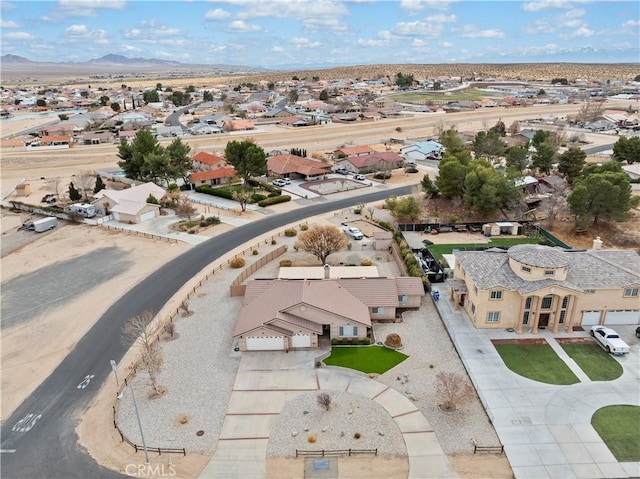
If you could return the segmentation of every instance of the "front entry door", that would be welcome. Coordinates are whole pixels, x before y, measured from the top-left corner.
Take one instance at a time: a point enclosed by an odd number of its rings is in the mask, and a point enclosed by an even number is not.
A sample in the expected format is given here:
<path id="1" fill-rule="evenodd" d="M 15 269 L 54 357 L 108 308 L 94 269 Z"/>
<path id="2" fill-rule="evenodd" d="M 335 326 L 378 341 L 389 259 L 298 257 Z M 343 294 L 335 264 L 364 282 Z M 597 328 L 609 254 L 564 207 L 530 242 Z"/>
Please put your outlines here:
<path id="1" fill-rule="evenodd" d="M 540 314 L 539 320 L 538 327 L 546 327 L 548 326 L 550 314 L 548 313 L 543 313 L 545 314 Z"/>

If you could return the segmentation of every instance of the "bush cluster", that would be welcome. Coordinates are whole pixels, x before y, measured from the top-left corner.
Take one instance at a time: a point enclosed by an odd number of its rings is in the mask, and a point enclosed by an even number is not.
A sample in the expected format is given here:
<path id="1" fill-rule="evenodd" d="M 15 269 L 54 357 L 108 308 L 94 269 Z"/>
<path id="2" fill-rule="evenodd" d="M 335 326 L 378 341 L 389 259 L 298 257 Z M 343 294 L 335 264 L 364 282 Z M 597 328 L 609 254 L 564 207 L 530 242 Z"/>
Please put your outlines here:
<path id="1" fill-rule="evenodd" d="M 284 230 L 284 235 L 287 237 L 294 237 L 297 235 L 297 231 L 293 228 L 288 228 Z"/>
<path id="2" fill-rule="evenodd" d="M 291 267 L 292 265 L 292 260 L 288 259 L 284 259 L 279 262 L 279 266 L 282 267 Z"/>
<path id="3" fill-rule="evenodd" d="M 300 230 L 303 231 L 307 231 L 309 227 L 308 228 L 308 224 L 304 223 L 300 225 Z"/>
<path id="4" fill-rule="evenodd" d="M 244 259 L 240 257 L 235 257 L 229 263 L 232 268 L 240 268 L 244 267 L 246 263 Z"/>
<path id="5" fill-rule="evenodd" d="M 361 266 L 371 266 L 372 264 L 372 260 L 369 258 L 365 258 L 361 260 Z"/>
<path id="6" fill-rule="evenodd" d="M 365 338 L 361 339 L 355 338 L 331 338 L 331 345 L 370 345 L 371 343 L 370 338 Z"/>
<path id="7" fill-rule="evenodd" d="M 200 227 L 204 227 L 212 225 L 216 225 L 220 223 L 220 218 L 217 216 L 210 216 L 200 221 Z"/>
<path id="8" fill-rule="evenodd" d="M 233 200 L 233 192 L 226 188 L 214 188 L 208 185 L 203 185 L 195 187 L 197 192 Z"/>
<path id="9" fill-rule="evenodd" d="M 291 200 L 291 196 L 287 195 L 277 195 L 279 196 L 270 197 L 266 199 L 259 201 L 258 204 L 259 206 L 264 207 L 274 204 L 276 204 L 290 201 Z"/>

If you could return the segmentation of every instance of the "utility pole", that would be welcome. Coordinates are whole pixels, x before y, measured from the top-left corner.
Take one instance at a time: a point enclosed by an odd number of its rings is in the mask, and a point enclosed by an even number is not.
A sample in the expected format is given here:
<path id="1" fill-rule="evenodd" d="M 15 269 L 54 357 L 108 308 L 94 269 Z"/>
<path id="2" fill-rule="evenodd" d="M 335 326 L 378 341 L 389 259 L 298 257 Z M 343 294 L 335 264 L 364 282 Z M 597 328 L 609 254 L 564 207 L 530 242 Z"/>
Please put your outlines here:
<path id="1" fill-rule="evenodd" d="M 141 422 L 137 405 L 133 389 L 130 382 L 129 386 L 133 401 L 135 411 L 138 424 L 143 445 L 144 452 L 145 456 L 145 463 L 148 464 L 150 463 L 146 443 L 144 436 Z"/>

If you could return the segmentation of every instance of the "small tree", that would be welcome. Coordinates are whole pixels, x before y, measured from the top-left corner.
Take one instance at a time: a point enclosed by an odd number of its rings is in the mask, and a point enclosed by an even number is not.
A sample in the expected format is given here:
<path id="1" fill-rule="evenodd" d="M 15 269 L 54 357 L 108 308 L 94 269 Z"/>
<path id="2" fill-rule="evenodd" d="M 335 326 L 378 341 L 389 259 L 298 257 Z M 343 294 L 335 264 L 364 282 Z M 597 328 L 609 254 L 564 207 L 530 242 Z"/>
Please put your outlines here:
<path id="1" fill-rule="evenodd" d="M 68 192 L 70 201 L 79 201 L 82 197 L 81 193 L 75 187 L 73 183 L 74 182 L 70 182 Z"/>
<path id="2" fill-rule="evenodd" d="M 245 212 L 246 206 L 252 195 L 250 191 L 246 189 L 240 189 L 242 190 L 237 190 L 232 193 L 232 198 L 239 203 L 241 208 L 241 212 Z"/>
<path id="3" fill-rule="evenodd" d="M 461 374 L 450 372 L 441 372 L 436 375 L 435 387 L 436 392 L 443 402 L 440 406 L 444 411 L 455 411 L 458 405 L 471 399 L 474 389 L 465 379 Z"/>
<path id="4" fill-rule="evenodd" d="M 347 241 L 345 236 L 339 229 L 334 226 L 317 226 L 302 233 L 299 237 L 299 241 L 301 245 L 302 249 L 311 253 L 319 259 L 324 265 L 327 257 L 331 254 L 347 246 Z"/>
<path id="5" fill-rule="evenodd" d="M 154 318 L 154 314 L 150 311 L 144 311 L 143 313 L 129 319 L 125 324 L 123 328 L 123 341 L 128 345 L 132 343 L 137 343 L 141 348 L 141 363 L 144 369 L 149 375 L 150 384 L 153 394 L 157 395 L 161 394 L 162 390 L 157 383 L 157 377 L 160 371 L 163 361 L 163 357 L 160 345 L 157 341 L 153 341 L 153 334 L 150 330 L 150 326 Z"/>
<path id="6" fill-rule="evenodd" d="M 94 195 L 95 194 L 104 189 L 106 189 L 106 186 L 102 179 L 100 175 L 96 175 L 95 185 L 93 191 Z"/>
<path id="7" fill-rule="evenodd" d="M 181 218 L 186 218 L 190 222 L 192 216 L 196 214 L 197 210 L 191 203 L 187 197 L 180 197 L 175 207 L 174 206 L 174 211 L 177 216 Z"/>
<path id="8" fill-rule="evenodd" d="M 152 194 L 150 193 L 147 198 L 146 201 L 146 203 L 158 205 L 159 203 L 158 199 Z"/>
<path id="9" fill-rule="evenodd" d="M 332 400 L 332 399 L 329 393 L 325 392 L 322 392 L 318 394 L 317 399 L 317 403 L 328 411 L 330 407 Z"/>
<path id="10" fill-rule="evenodd" d="M 87 171 L 80 171 L 75 176 L 76 183 L 84 198 L 87 202 L 89 199 L 89 193 L 93 191 L 95 183 L 95 176 L 91 172 Z"/>

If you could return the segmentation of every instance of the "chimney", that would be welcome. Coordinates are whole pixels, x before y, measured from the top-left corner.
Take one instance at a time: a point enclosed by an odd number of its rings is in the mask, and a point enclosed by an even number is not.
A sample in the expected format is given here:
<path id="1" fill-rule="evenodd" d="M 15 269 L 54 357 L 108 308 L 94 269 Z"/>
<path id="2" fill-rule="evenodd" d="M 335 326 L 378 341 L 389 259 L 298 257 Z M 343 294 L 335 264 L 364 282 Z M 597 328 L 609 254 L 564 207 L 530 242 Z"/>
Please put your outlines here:
<path id="1" fill-rule="evenodd" d="M 593 240 L 593 244 L 592 249 L 595 250 L 600 250 L 602 246 L 602 242 L 603 243 L 599 236 Z"/>
<path id="2" fill-rule="evenodd" d="M 324 279 L 330 279 L 330 265 L 328 264 L 326 264 L 323 266 L 324 270 Z"/>

